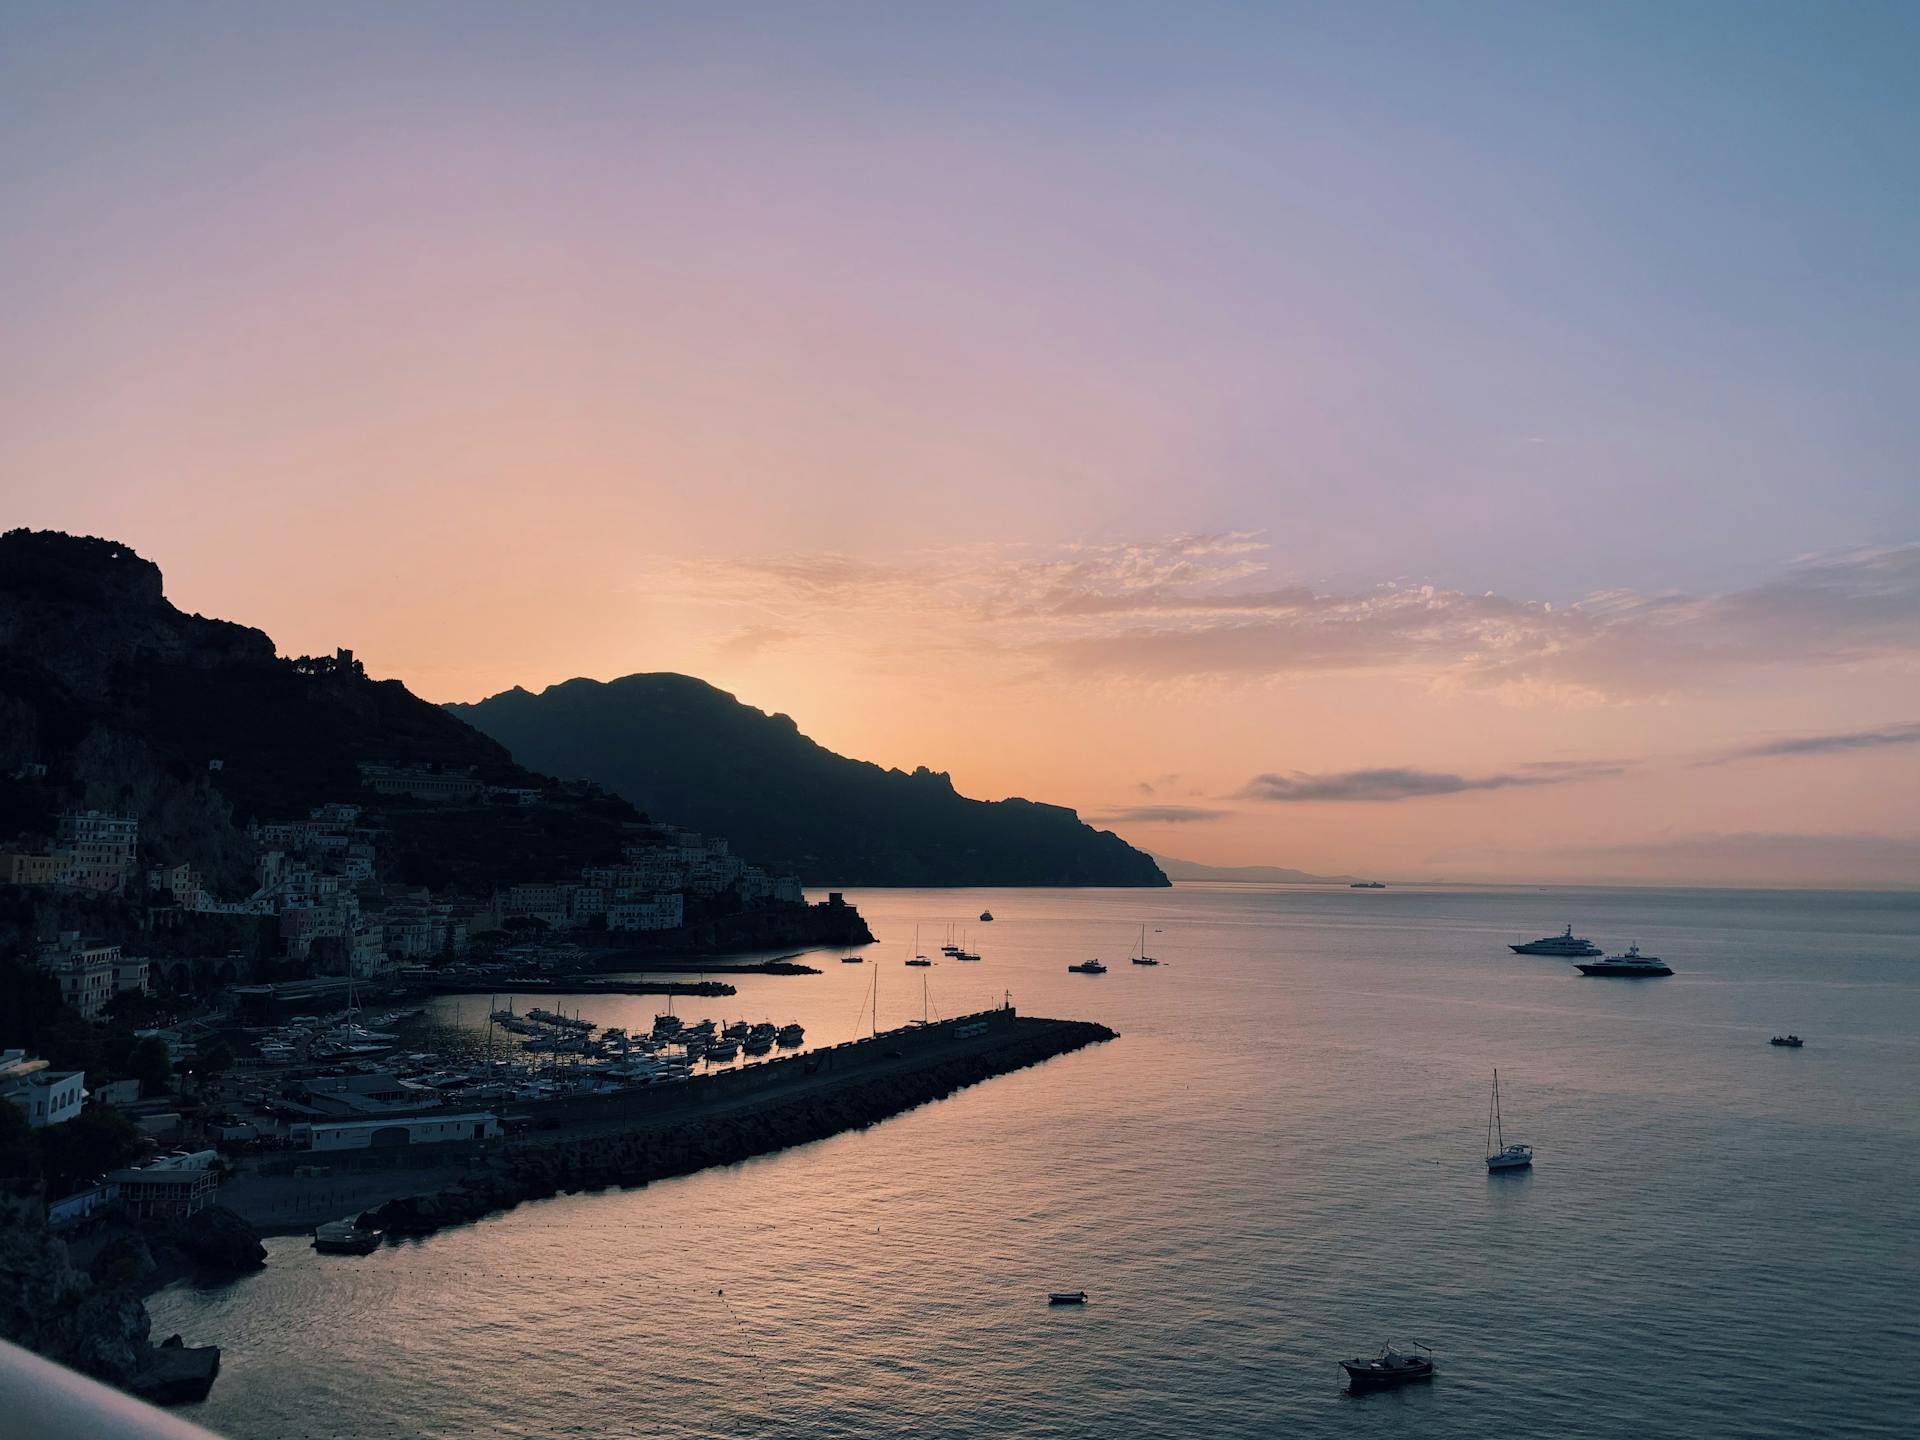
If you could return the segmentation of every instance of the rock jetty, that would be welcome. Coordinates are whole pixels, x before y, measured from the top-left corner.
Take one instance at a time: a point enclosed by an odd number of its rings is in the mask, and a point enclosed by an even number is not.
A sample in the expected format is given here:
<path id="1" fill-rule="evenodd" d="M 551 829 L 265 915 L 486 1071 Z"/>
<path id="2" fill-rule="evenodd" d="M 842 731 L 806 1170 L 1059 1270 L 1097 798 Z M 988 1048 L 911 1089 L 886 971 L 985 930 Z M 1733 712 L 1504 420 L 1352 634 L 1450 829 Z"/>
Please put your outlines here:
<path id="1" fill-rule="evenodd" d="M 659 1120 L 641 1127 L 543 1143 L 511 1145 L 444 1191 L 394 1199 L 360 1215 L 360 1224 L 402 1236 L 418 1236 L 559 1193 L 634 1186 L 731 1163 L 872 1124 L 968 1086 L 1117 1036 L 1104 1025 L 1073 1021 L 1025 1020 L 987 1046 L 959 1053 L 937 1054 L 845 1077 L 791 1096 L 773 1092 L 749 1105 L 710 1115 Z"/>

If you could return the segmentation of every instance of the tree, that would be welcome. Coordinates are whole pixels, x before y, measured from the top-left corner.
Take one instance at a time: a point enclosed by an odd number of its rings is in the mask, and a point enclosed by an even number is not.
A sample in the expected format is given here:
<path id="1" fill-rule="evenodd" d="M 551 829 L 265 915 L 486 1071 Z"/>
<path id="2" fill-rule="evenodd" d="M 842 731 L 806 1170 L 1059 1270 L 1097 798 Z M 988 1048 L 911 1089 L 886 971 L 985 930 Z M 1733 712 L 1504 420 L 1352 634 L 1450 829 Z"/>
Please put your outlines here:
<path id="1" fill-rule="evenodd" d="M 40 1153 L 36 1135 L 23 1113 L 10 1101 L 0 1099 L 0 1184 L 23 1183 L 30 1184 L 38 1179 L 41 1171 Z"/>
<path id="2" fill-rule="evenodd" d="M 140 1082 L 142 1097 L 151 1097 L 165 1092 L 172 1077 L 172 1064 L 170 1051 L 165 1042 L 156 1037 L 149 1036 L 141 1039 L 134 1045 L 128 1057 L 126 1068 L 129 1074 Z"/>
<path id="3" fill-rule="evenodd" d="M 188 1072 L 201 1077 L 218 1074 L 232 1068 L 236 1058 L 231 1046 L 225 1040 L 216 1039 L 204 1042 L 196 1048 L 187 1065 Z"/>
<path id="4" fill-rule="evenodd" d="M 94 1181 L 105 1172 L 129 1164 L 146 1149 L 146 1139 L 121 1113 L 103 1106 L 91 1106 L 71 1120 L 39 1130 L 42 1163 L 50 1195 L 62 1196 Z"/>

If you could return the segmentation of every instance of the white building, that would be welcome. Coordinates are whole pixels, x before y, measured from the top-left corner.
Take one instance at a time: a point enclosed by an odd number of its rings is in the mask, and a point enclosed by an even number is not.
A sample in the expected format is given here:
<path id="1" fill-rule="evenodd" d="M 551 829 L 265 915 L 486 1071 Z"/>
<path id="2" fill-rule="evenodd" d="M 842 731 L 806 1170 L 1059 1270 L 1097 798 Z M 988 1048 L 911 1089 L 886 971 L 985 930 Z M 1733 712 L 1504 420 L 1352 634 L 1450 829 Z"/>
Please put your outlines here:
<path id="1" fill-rule="evenodd" d="M 219 1181 L 211 1168 L 217 1159 L 216 1151 L 208 1150 L 190 1153 L 178 1152 L 151 1160 L 144 1165 L 111 1172 L 106 1179 L 117 1187 L 122 1207 L 137 1219 L 161 1216 L 185 1218 L 212 1204 Z"/>
<path id="2" fill-rule="evenodd" d="M 0 1050 L 0 1100 L 9 1101 L 19 1108 L 32 1128 L 43 1128 L 70 1120 L 80 1113 L 87 1093 L 84 1087 L 84 1071 L 52 1071 L 45 1060 L 27 1057 L 22 1049 Z"/>
<path id="3" fill-rule="evenodd" d="M 495 1138 L 502 1132 L 496 1116 L 486 1113 L 467 1113 L 458 1115 L 396 1118 L 358 1121 L 315 1122 L 306 1128 L 310 1147 L 314 1152 L 414 1146 Z"/>

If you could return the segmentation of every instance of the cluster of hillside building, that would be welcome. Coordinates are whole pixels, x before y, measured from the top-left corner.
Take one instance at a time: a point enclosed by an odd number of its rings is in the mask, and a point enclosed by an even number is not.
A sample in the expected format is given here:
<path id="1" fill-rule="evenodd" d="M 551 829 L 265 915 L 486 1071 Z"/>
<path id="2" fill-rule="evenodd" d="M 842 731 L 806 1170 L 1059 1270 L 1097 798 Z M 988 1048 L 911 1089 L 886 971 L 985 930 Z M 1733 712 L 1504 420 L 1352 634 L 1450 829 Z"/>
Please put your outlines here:
<path id="1" fill-rule="evenodd" d="M 59 818 L 57 841 L 45 851 L 0 851 L 0 883 L 25 886 L 54 886 L 114 896 L 125 895 L 136 874 L 139 826 L 137 818 L 90 809 L 65 811 Z"/>
<path id="2" fill-rule="evenodd" d="M 378 877 L 378 818 L 352 802 L 328 802 L 299 819 L 254 823 L 248 831 L 257 849 L 250 894 L 223 899 L 189 863 L 138 870 L 138 818 L 93 810 L 69 811 L 60 818 L 60 843 L 45 854 L 0 853 L 0 883 L 51 887 L 109 896 L 145 895 L 148 925 L 166 929 L 190 915 L 250 916 L 275 925 L 283 959 L 312 973 L 374 978 L 397 968 L 465 956 L 474 934 L 510 928 L 521 917 L 554 931 L 664 932 L 681 928 L 692 909 L 732 891 L 742 906 L 805 900 L 797 879 L 773 875 L 732 855 L 726 841 L 669 826 L 648 826 L 625 846 L 617 863 L 585 867 L 574 881 L 533 880 L 509 885 L 487 898 L 436 895 L 424 887 L 382 883 Z M 116 992 L 148 989 L 148 962 L 70 932 L 39 948 L 40 963 L 55 975 L 68 1002 L 87 1018 L 97 1018 Z M 425 770 L 369 763 L 360 766 L 363 782 L 376 793 L 449 804 L 531 804 L 539 791 L 487 786 L 469 772 Z"/>
<path id="3" fill-rule="evenodd" d="M 796 877 L 772 875 L 731 855 L 727 841 L 670 826 L 656 826 L 648 841 L 626 845 L 618 864 L 584 867 L 577 882 L 542 882 L 515 884 L 495 896 L 495 913 L 501 922 L 517 916 L 531 917 L 556 930 L 605 928 L 614 931 L 659 931 L 679 928 L 684 922 L 688 897 L 711 898 L 733 890 L 745 906 L 774 902 L 801 903 L 805 897 Z"/>

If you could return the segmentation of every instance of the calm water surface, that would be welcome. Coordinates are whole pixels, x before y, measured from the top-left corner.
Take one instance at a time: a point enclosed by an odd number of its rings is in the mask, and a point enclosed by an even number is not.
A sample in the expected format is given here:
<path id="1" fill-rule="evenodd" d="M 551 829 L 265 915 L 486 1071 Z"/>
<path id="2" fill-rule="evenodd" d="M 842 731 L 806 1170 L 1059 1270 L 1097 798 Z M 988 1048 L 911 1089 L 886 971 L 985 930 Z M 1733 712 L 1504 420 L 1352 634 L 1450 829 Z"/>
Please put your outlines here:
<path id="1" fill-rule="evenodd" d="M 272 1240 L 267 1271 L 218 1290 L 176 1286 L 153 1301 L 156 1331 L 224 1345 L 223 1376 L 195 1417 L 235 1437 L 362 1436 L 936 1437 L 1657 1435 L 1913 1435 L 1920 1374 L 1920 895 L 1672 891 L 1383 890 L 1181 886 L 1170 891 L 883 891 L 853 895 L 883 943 L 815 978 L 745 977 L 739 996 L 682 1013 L 802 1020 L 814 1042 L 862 1032 L 876 971 L 881 1025 L 993 1003 L 1111 1023 L 1122 1039 L 968 1090 L 860 1133 L 640 1190 L 561 1198 L 360 1259 L 314 1256 L 303 1239 Z M 1612 950 L 1635 938 L 1680 971 L 1667 981 L 1584 980 L 1565 961 L 1511 956 L 1505 946 L 1571 922 Z M 1442 1367 L 1432 1386 L 1351 1397 L 1334 1362 L 1391 1336 L 1425 1340 Z M 1481 1162 L 1490 1071 L 1499 1065 L 1508 1138 L 1538 1147 L 1534 1172 L 1490 1177 Z M 930 952 L 962 921 L 985 961 L 903 969 L 916 922 Z M 585 997 L 587 1019 L 645 1027 L 653 999 Z M 1105 977 L 1068 975 L 1064 964 L 1095 953 L 1115 966 Z M 1085 1310 L 1048 1310 L 1050 1288 L 1090 1291 Z M 1125 964 L 1143 923 L 1160 969 Z M 1798 1053 L 1765 1044 L 1785 1028 L 1808 1037 Z M 484 1013 L 484 997 L 448 1005 L 450 1021 Z"/>

